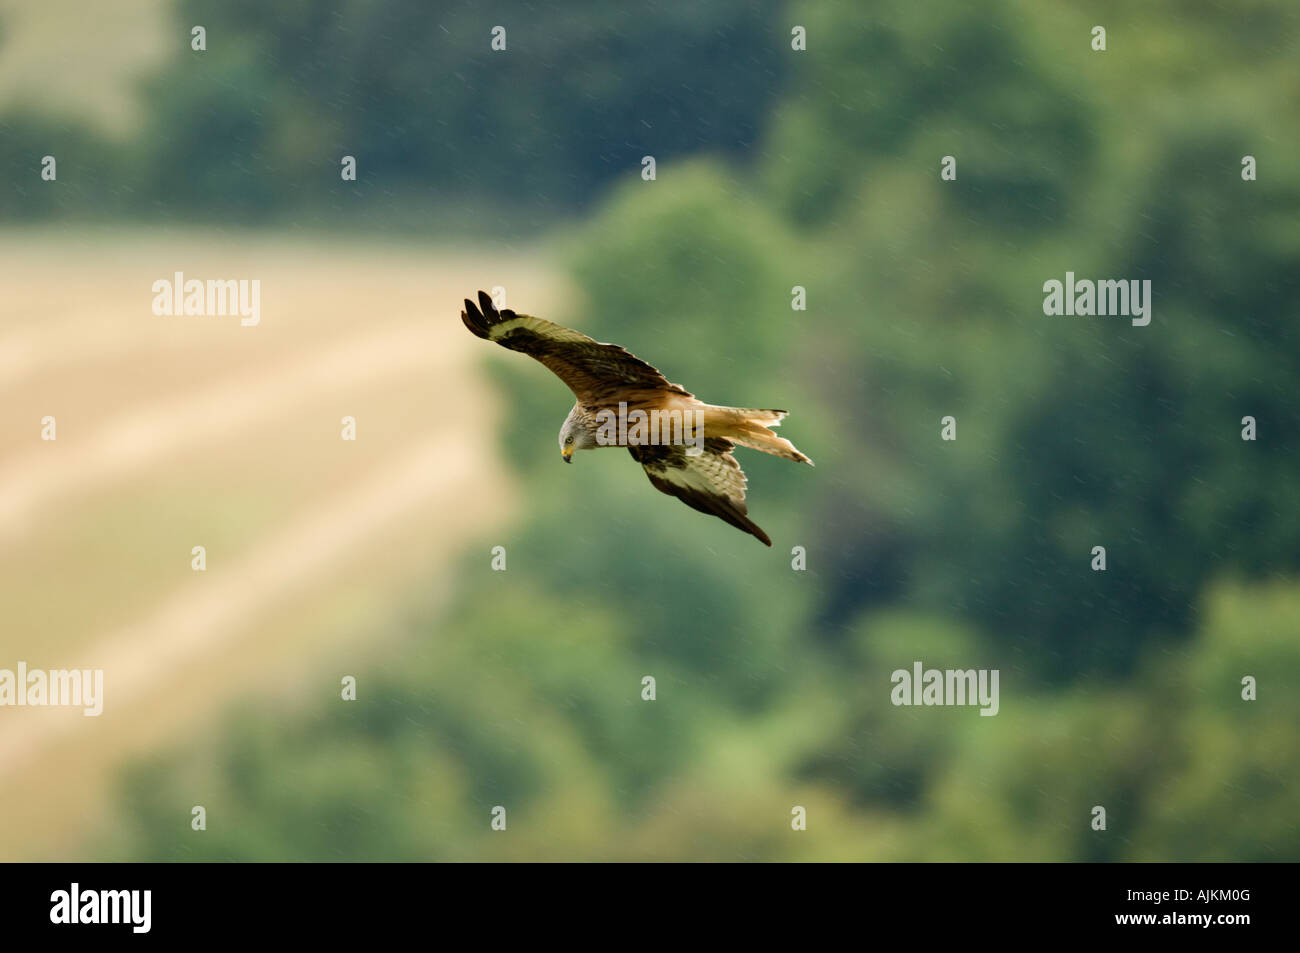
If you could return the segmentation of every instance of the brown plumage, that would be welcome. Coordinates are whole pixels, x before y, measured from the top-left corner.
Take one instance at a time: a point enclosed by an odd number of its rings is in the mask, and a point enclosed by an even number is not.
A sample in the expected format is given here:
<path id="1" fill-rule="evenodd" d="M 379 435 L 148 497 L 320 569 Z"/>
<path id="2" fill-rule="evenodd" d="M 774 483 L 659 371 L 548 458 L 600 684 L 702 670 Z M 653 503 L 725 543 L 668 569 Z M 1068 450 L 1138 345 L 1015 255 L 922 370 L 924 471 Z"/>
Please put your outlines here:
<path id="1" fill-rule="evenodd" d="M 495 307 L 490 296 L 480 290 L 478 306 L 467 298 L 461 317 L 466 327 L 478 337 L 533 357 L 554 372 L 573 392 L 577 401 L 560 433 L 561 454 L 569 462 L 575 450 L 611 445 L 625 446 L 645 471 L 654 487 L 701 512 L 713 515 L 772 546 L 769 536 L 747 516 L 745 475 L 731 452 L 736 444 L 812 465 L 812 461 L 771 430 L 787 415 L 783 410 L 726 407 L 706 404 L 681 387 L 667 380 L 658 370 L 619 346 L 598 342 L 588 336 L 549 321 Z M 684 422 L 673 442 L 637 442 L 635 428 L 620 424 L 613 440 L 603 439 L 598 425 L 602 412 L 615 413 L 621 409 L 668 417 L 675 414 Z"/>

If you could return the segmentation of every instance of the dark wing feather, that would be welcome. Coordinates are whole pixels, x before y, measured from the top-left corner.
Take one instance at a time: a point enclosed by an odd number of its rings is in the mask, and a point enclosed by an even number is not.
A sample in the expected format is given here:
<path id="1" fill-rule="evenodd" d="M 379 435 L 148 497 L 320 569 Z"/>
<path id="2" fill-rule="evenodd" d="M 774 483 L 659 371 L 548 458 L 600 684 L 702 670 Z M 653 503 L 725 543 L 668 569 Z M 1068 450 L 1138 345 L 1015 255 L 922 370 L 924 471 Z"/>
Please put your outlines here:
<path id="1" fill-rule="evenodd" d="M 597 406 L 637 398 L 637 390 L 666 391 L 685 396 L 692 396 L 681 387 L 668 381 L 657 369 L 618 346 L 599 342 L 579 332 L 539 318 L 517 314 L 510 309 L 497 310 L 488 294 L 479 291 L 479 307 L 467 298 L 461 317 L 467 328 L 477 336 L 534 358 L 550 369 L 571 389 L 582 405 Z"/>
<path id="2" fill-rule="evenodd" d="M 632 457 L 643 466 L 652 485 L 661 492 L 677 498 L 695 510 L 715 516 L 755 537 L 768 546 L 773 545 L 767 534 L 748 517 L 745 499 L 746 477 L 731 452 L 734 445 L 729 439 L 706 438 L 703 453 L 693 457 L 688 455 L 682 445 L 649 445 L 628 447 Z"/>

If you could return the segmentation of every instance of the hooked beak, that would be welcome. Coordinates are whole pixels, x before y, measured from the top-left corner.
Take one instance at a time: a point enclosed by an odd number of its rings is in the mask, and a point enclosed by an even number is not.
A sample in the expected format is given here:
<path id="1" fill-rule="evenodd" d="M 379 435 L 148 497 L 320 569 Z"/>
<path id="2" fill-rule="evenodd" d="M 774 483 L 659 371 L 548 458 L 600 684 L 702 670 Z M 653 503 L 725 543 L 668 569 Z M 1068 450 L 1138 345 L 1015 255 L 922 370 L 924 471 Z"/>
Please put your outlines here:
<path id="1" fill-rule="evenodd" d="M 572 464 L 572 450 L 562 450 L 562 457 L 565 463 Z"/>

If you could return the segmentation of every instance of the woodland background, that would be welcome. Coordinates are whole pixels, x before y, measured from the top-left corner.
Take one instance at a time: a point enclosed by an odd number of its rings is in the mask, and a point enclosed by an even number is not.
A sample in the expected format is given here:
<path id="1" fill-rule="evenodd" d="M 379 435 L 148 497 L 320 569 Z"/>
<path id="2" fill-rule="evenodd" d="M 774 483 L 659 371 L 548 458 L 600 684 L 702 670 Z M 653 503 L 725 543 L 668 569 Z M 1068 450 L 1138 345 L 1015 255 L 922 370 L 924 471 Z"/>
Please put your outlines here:
<path id="1" fill-rule="evenodd" d="M 110 695 L 102 719 L 0 716 L 0 849 L 7 858 L 184 860 L 763 859 L 1135 861 L 1300 859 L 1300 446 L 1300 8 L 1290 2 L 878 2 L 436 3 L 407 0 L 124 0 L 110 16 L 95 3 L 0 4 L 0 322 L 0 476 L 14 519 L 0 519 L 0 665 L 104 665 Z M 458 324 L 459 299 L 499 284 L 511 305 L 624 345 L 712 403 L 790 408 L 783 432 L 818 463 L 814 470 L 742 450 L 753 516 L 775 539 L 772 549 L 656 493 L 624 454 L 588 454 L 562 467 L 554 439 L 572 398 L 544 368 L 475 341 Z M 194 277 L 264 277 L 262 325 L 151 316 L 149 283 L 181 267 Z M 912 665 L 1000 670 L 1001 712 L 891 706 L 889 673 Z M 1065 275 L 1152 280 L 1154 320 L 1044 317 L 1042 284 Z M 41 447 L 36 420 L 59 414 L 58 447 Z M 358 416 L 358 442 L 337 440 L 341 415 Z M 190 572 L 190 546 L 209 546 L 207 573 Z M 358 701 L 339 700 L 341 675 L 358 677 Z M 207 52 L 190 50 L 190 25 L 207 27 Z M 57 183 L 39 179 L 45 154 L 58 157 Z M 791 831 L 791 806 L 807 807 L 808 831 Z M 358 181 L 338 177 L 345 154 L 358 157 Z M 190 830 L 191 806 L 207 807 L 208 830 Z M 489 829 L 493 806 L 507 806 L 508 831 Z M 508 571 L 490 571 L 494 545 L 507 547 Z M 1242 156 L 1257 157 L 1258 181 L 1242 181 Z M 957 158 L 957 180 L 940 181 L 942 156 Z M 791 50 L 792 26 L 807 28 L 807 52 Z M 790 570 L 794 545 L 807 548 L 807 572 Z M 957 417 L 958 440 L 939 439 L 944 416 Z M 1093 805 L 1107 808 L 1107 831 L 1090 829 Z M 657 678 L 657 701 L 641 700 L 642 676 Z M 1095 24 L 1107 27 L 1107 51 L 1090 49 Z M 507 27 L 506 52 L 488 46 L 496 24 Z M 807 288 L 807 311 L 791 311 L 794 285 Z"/>

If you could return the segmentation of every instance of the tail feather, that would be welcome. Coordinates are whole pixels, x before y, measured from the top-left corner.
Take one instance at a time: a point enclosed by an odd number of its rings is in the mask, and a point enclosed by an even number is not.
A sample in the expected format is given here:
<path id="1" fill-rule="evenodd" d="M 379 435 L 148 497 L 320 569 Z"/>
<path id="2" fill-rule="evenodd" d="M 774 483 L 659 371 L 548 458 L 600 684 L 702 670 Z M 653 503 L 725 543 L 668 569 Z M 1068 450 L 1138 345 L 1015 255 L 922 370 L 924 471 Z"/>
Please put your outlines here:
<path id="1" fill-rule="evenodd" d="M 731 440 L 736 444 L 794 461 L 813 465 L 813 461 L 801 452 L 788 440 L 777 435 L 770 428 L 778 426 L 787 415 L 788 411 L 772 409 L 737 408 L 708 405 L 705 414 L 705 427 L 711 436 L 720 436 Z"/>

